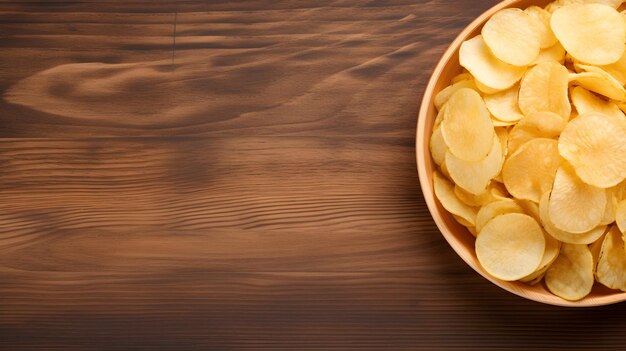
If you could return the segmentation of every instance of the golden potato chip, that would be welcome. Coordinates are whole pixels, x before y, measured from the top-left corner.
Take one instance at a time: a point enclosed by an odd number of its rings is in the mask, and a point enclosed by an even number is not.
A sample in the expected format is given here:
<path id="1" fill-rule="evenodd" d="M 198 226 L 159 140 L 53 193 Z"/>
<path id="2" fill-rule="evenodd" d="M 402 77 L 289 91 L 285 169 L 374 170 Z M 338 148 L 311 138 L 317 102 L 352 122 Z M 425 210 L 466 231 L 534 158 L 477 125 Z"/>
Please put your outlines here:
<path id="1" fill-rule="evenodd" d="M 503 90 L 509 88 L 519 81 L 526 70 L 526 68 L 511 65 L 501 61 L 493 55 L 485 43 L 481 35 L 479 35 L 461 44 L 459 55 L 460 64 L 470 72 L 477 81 L 490 88 L 497 90 Z"/>
<path id="2" fill-rule="evenodd" d="M 569 80 L 589 90 L 618 101 L 622 101 L 626 99 L 626 91 L 619 81 L 618 81 L 609 74 L 600 68 L 593 66 L 579 64 L 575 64 L 576 68 L 585 72 L 570 74 Z"/>
<path id="3" fill-rule="evenodd" d="M 477 90 L 477 88 L 472 79 L 466 79 L 468 80 L 463 80 L 456 83 L 445 88 L 438 93 L 435 97 L 434 102 L 437 109 L 440 110 L 443 106 L 449 99 L 454 93 L 462 88 L 467 88 Z"/>
<path id="4" fill-rule="evenodd" d="M 590 293 L 594 282 L 593 269 L 593 259 L 588 247 L 585 245 L 562 244 L 558 258 L 552 264 L 546 273 L 545 279 L 546 285 L 552 293 L 564 299 L 574 301 L 582 299 Z"/>
<path id="5" fill-rule="evenodd" d="M 564 47 L 574 58 L 583 62 L 595 65 L 604 65 L 615 63 L 625 52 L 626 25 L 621 15 L 613 8 L 599 4 L 573 4 L 558 8 L 551 16 L 551 27 L 553 32 Z"/>
<path id="6" fill-rule="evenodd" d="M 492 140 L 492 147 L 486 158 L 479 161 L 466 161 L 454 156 L 449 150 L 445 156 L 445 161 L 449 173 L 452 179 L 458 186 L 471 193 L 477 195 L 482 194 L 492 179 L 500 173 L 503 161 L 502 150 L 498 137 L 494 135 Z"/>
<path id="7" fill-rule="evenodd" d="M 503 182 L 502 178 L 502 174 L 501 173 L 497 175 L 493 180 L 498 183 L 502 184 Z"/>
<path id="8" fill-rule="evenodd" d="M 623 56 L 616 62 L 609 65 L 600 66 L 601 69 L 611 75 L 615 79 L 622 85 L 626 85 L 626 50 Z"/>
<path id="9" fill-rule="evenodd" d="M 541 222 L 538 203 L 529 200 L 519 199 L 515 199 L 515 200 L 520 206 L 524 211 L 524 213 L 534 218 L 537 222 L 541 224 Z"/>
<path id="10" fill-rule="evenodd" d="M 600 223 L 602 225 L 608 225 L 616 221 L 616 212 L 619 201 L 615 195 L 615 187 L 606 189 L 607 199 L 607 203 L 603 217 Z"/>
<path id="11" fill-rule="evenodd" d="M 474 80 L 474 82 L 478 90 L 481 94 L 495 94 L 502 91 L 502 89 L 497 89 L 491 88 L 483 84 L 479 81 L 478 80 Z"/>
<path id="12" fill-rule="evenodd" d="M 484 96 L 484 99 L 486 106 L 490 113 L 498 120 L 506 122 L 515 122 L 520 120 L 524 116 L 519 108 L 518 101 L 518 96 L 519 88 L 517 85 L 498 93 Z"/>
<path id="13" fill-rule="evenodd" d="M 537 6 L 530 6 L 523 11 L 528 14 L 537 27 L 539 32 L 540 42 L 540 48 L 542 49 L 549 48 L 553 46 L 557 43 L 557 39 L 552 30 L 550 26 L 551 13 Z"/>
<path id="14" fill-rule="evenodd" d="M 459 216 L 453 215 L 453 216 L 458 223 L 466 227 L 474 227 L 472 223 L 471 223 Z"/>
<path id="15" fill-rule="evenodd" d="M 509 133 L 506 127 L 495 127 L 495 132 L 500 142 L 500 143 L 502 150 L 502 154 L 505 158 L 508 152 L 508 141 Z"/>
<path id="16" fill-rule="evenodd" d="M 558 142 L 552 139 L 538 138 L 529 141 L 523 145 L 513 154 L 506 161 L 502 169 L 503 180 L 508 192 L 516 198 L 530 200 L 538 203 L 543 193 L 551 189 L 556 173 L 561 161 L 558 149 Z"/>
<path id="17" fill-rule="evenodd" d="M 447 211 L 456 216 L 462 218 L 470 224 L 474 224 L 476 219 L 477 209 L 467 205 L 458 199 L 454 193 L 454 185 L 437 172 L 433 173 L 434 191 L 436 196 L 442 205 Z"/>
<path id="18" fill-rule="evenodd" d="M 496 201 L 506 198 L 506 195 L 499 189 L 500 185 L 498 183 L 492 182 L 483 193 L 476 195 L 468 192 L 456 184 L 454 190 L 456 196 L 464 203 L 470 206 L 478 207 L 483 206 Z"/>
<path id="19" fill-rule="evenodd" d="M 559 151 L 562 157 L 569 161 L 575 169 L 578 176 L 583 182 L 597 187 L 604 188 L 615 186 L 626 178 L 626 120 L 622 118 L 615 118 L 597 113 L 588 113 L 578 117 L 569 123 L 563 131 L 559 140 Z"/>
<path id="20" fill-rule="evenodd" d="M 604 4 L 612 7 L 616 9 L 617 9 L 625 2 L 622 0 L 580 0 L 588 3 L 595 3 Z"/>
<path id="21" fill-rule="evenodd" d="M 565 50 L 560 43 L 557 43 L 551 47 L 544 49 L 542 49 L 537 57 L 534 62 L 535 65 L 546 62 L 556 62 L 560 64 L 564 64 L 566 54 Z"/>
<path id="22" fill-rule="evenodd" d="M 450 176 L 446 165 L 444 160 L 444 162 L 440 165 L 440 169 L 441 173 L 445 178 L 449 180 L 450 178 Z"/>
<path id="23" fill-rule="evenodd" d="M 621 200 L 616 207 L 615 216 L 616 223 L 619 229 L 622 233 L 626 233 L 626 200 Z"/>
<path id="24" fill-rule="evenodd" d="M 541 280 L 547 271 L 550 265 L 555 261 L 558 256 L 560 251 L 561 243 L 548 234 L 544 233 L 544 237 L 546 242 L 544 254 L 540 264 L 536 271 L 529 275 L 519 280 L 520 281 L 534 285 L 541 281 Z"/>
<path id="25" fill-rule="evenodd" d="M 523 10 L 516 8 L 508 8 L 499 11 L 489 18 L 483 27 L 482 34 L 484 41 L 496 58 L 506 63 L 517 66 L 526 66 L 531 64 L 535 60 L 539 53 L 541 41 L 540 26 L 541 22 L 535 20 Z"/>
<path id="26" fill-rule="evenodd" d="M 542 197 L 539 206 L 541 223 L 547 233 L 556 239 L 562 242 L 572 244 L 589 244 L 594 242 L 606 232 L 607 226 L 599 226 L 585 233 L 570 233 L 556 228 L 548 216 L 549 202 L 550 193 L 546 192 Z"/>
<path id="27" fill-rule="evenodd" d="M 504 128 L 512 126 L 516 124 L 518 122 L 512 121 L 514 122 L 504 122 L 499 120 L 492 116 L 492 122 L 494 126 L 495 127 Z"/>
<path id="28" fill-rule="evenodd" d="M 433 130 L 440 127 L 441 122 L 443 121 L 443 117 L 445 112 L 446 107 L 444 104 L 441 109 L 439 111 L 435 119 L 433 127 Z"/>
<path id="29" fill-rule="evenodd" d="M 571 88 L 571 100 L 576 109 L 579 114 L 585 114 L 595 112 L 614 117 L 620 118 L 624 118 L 624 114 L 615 103 L 603 99 L 583 88 L 578 86 Z"/>
<path id="30" fill-rule="evenodd" d="M 541 263 L 545 249 L 545 238 L 540 226 L 533 218 L 524 214 L 510 213 L 496 217 L 487 223 L 479 232 L 475 243 L 477 258 L 483 268 L 491 275 L 499 279 L 507 281 L 519 280 L 535 272 Z"/>
<path id="31" fill-rule="evenodd" d="M 614 226 L 607 234 L 602 245 L 599 256 L 597 265 L 595 269 L 597 281 L 606 286 L 612 289 L 617 289 L 626 291 L 626 248 L 625 250 L 622 234 Z"/>
<path id="32" fill-rule="evenodd" d="M 615 186 L 612 190 L 614 196 L 617 201 L 617 202 L 621 202 L 622 200 L 626 200 L 626 180 Z"/>
<path id="33" fill-rule="evenodd" d="M 478 161 L 484 159 L 492 148 L 495 131 L 489 114 L 481 97 L 476 91 L 466 88 L 462 88 L 454 93 L 450 98 L 446 105 L 444 116 L 441 125 L 443 137 L 450 153 L 460 159 L 467 161 Z"/>
<path id="34" fill-rule="evenodd" d="M 557 0 L 550 4 L 555 6 L 556 8 L 572 4 L 601 4 L 605 5 L 610 6 L 616 9 L 622 4 L 623 0 Z"/>
<path id="35" fill-rule="evenodd" d="M 584 233 L 593 229 L 599 225 L 603 217 L 607 199 L 605 189 L 599 188 L 586 184 L 578 178 L 571 166 L 563 164 L 557 171 L 549 201 L 548 208 L 549 219 L 554 225 L 557 228 L 570 233 Z"/>
<path id="36" fill-rule="evenodd" d="M 468 80 L 473 80 L 473 78 L 471 74 L 469 72 L 465 71 L 452 78 L 451 83 L 451 84 L 455 84 L 461 81 Z"/>
<path id="37" fill-rule="evenodd" d="M 527 284 L 532 286 L 536 285 L 542 281 L 549 266 L 547 266 L 547 267 L 534 273 L 527 277 L 523 278 L 518 281 L 520 281 Z"/>
<path id="38" fill-rule="evenodd" d="M 478 212 L 475 222 L 477 231 L 480 232 L 487 223 L 494 218 L 504 214 L 513 213 L 524 213 L 524 209 L 515 201 L 507 198 L 496 201 L 483 206 Z"/>
<path id="39" fill-rule="evenodd" d="M 615 102 L 620 110 L 625 113 L 626 113 L 626 102 Z"/>
<path id="40" fill-rule="evenodd" d="M 430 140 L 430 149 L 433 160 L 437 165 L 441 165 L 444 161 L 447 150 L 447 145 L 446 145 L 441 132 L 441 128 L 436 128 L 433 133 Z"/>
<path id="41" fill-rule="evenodd" d="M 516 125 L 511 130 L 508 137 L 508 154 L 513 154 L 521 146 L 532 139 L 539 138 L 557 139 L 565 126 L 564 118 L 552 112 L 537 112 L 526 116 Z"/>
<path id="42" fill-rule="evenodd" d="M 593 261 L 593 267 L 594 273 L 595 275 L 597 264 L 599 259 L 601 248 L 607 233 L 604 233 L 602 236 L 588 246 L 592 255 Z"/>
<path id="43" fill-rule="evenodd" d="M 521 82 L 519 94 L 519 106 L 524 115 L 529 115 L 538 112 L 553 112 L 559 115 L 565 119 L 569 118 L 571 111 L 571 107 L 568 95 L 568 72 L 565 67 L 555 62 L 545 62 L 535 66 L 528 71 Z"/>

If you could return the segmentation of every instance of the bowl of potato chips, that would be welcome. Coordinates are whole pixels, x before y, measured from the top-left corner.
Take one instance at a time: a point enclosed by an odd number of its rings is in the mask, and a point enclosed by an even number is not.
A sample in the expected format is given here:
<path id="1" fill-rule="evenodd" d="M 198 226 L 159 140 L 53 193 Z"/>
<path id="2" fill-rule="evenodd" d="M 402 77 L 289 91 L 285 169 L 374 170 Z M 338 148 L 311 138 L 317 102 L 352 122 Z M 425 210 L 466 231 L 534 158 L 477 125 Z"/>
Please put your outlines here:
<path id="1" fill-rule="evenodd" d="M 476 271 L 495 284 L 519 296 L 547 304 L 576 307 L 606 305 L 626 300 L 626 85 L 626 8 L 621 1 L 601 0 L 559 0 L 555 1 L 504 1 L 481 15 L 458 36 L 440 60 L 427 86 L 419 114 L 416 141 L 417 163 L 421 187 L 428 207 L 439 229 L 455 251 Z"/>

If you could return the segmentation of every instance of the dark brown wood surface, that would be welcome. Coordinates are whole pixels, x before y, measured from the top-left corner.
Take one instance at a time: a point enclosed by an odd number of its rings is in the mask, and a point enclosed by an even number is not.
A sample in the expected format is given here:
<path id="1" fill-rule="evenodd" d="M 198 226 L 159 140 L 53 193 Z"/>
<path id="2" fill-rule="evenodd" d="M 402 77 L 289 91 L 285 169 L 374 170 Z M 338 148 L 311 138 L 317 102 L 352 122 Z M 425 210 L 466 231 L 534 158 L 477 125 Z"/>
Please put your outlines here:
<path id="1" fill-rule="evenodd" d="M 220 1 L 133 2 L 123 1 L 0 2 L 0 291 L 0 350 L 506 350 L 624 350 L 626 346 L 626 304 L 590 309 L 568 309 L 542 305 L 513 296 L 478 276 L 457 257 L 436 229 L 421 196 L 414 161 L 414 133 L 420 97 L 428 77 L 445 48 L 468 22 L 497 1 L 430 0 L 348 1 Z"/>

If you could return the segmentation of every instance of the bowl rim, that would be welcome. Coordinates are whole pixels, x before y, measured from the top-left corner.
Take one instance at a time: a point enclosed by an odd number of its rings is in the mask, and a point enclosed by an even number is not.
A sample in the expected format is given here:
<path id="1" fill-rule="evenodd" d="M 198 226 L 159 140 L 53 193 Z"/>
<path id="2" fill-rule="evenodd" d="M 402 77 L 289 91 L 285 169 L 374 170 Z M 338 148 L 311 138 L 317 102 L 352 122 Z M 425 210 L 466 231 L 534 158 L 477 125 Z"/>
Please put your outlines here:
<path id="1" fill-rule="evenodd" d="M 488 15 L 505 8 L 511 7 L 522 1 L 518 0 L 504 0 L 485 11 L 478 16 L 459 33 L 449 46 L 441 57 L 434 69 L 425 88 L 418 114 L 416 134 L 416 162 L 421 190 L 430 213 L 440 232 L 456 253 L 475 271 L 490 282 L 507 291 L 525 299 L 545 304 L 564 307 L 591 307 L 608 305 L 626 301 L 626 292 L 616 294 L 608 296 L 600 296 L 592 299 L 584 298 L 578 301 L 571 301 L 565 300 L 555 295 L 547 299 L 539 299 L 536 294 L 528 294 L 525 289 L 518 288 L 511 282 L 504 282 L 490 276 L 474 263 L 471 258 L 471 254 L 462 249 L 455 236 L 446 226 L 441 216 L 433 215 L 438 212 L 437 203 L 432 191 L 425 191 L 425 189 L 433 189 L 427 173 L 426 159 L 431 157 L 423 141 L 426 136 L 426 118 L 439 77 L 450 62 L 459 49 L 463 41 L 479 26 L 483 24 L 489 17 Z"/>

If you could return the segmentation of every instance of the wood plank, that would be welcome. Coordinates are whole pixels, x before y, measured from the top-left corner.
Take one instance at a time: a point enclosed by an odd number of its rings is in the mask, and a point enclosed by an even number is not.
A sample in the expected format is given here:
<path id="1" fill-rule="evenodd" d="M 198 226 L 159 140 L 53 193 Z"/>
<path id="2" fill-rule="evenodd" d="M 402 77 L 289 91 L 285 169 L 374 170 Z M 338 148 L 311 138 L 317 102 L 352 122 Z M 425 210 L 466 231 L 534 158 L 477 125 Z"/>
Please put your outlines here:
<path id="1" fill-rule="evenodd" d="M 431 223 L 419 193 L 411 140 L 400 143 L 392 139 L 274 138 L 151 139 L 43 140 L 0 142 L 0 179 L 3 201 L 0 206 L 0 262 L 15 269 L 59 271 L 81 269 L 134 271 L 137 267 L 160 270 L 165 262 L 174 262 L 191 268 L 200 264 L 208 270 L 255 271 L 367 271 L 402 270 L 415 264 L 431 265 L 418 256 L 417 245 L 430 245 L 439 235 Z M 429 232 L 415 239 L 415 233 L 426 224 Z M 72 268 L 64 263 L 69 254 L 77 265 Z M 68 252 L 67 247 L 82 249 Z M 392 261 L 387 255 L 396 252 Z"/>
<path id="2" fill-rule="evenodd" d="M 302 1 L 271 4 L 252 2 L 247 4 L 178 2 L 167 5 L 108 2 L 98 6 L 88 3 L 37 5 L 38 12 L 24 11 L 35 4 L 4 4 L 5 12 L 0 11 L 0 45 L 6 58 L 0 65 L 0 89 L 4 89 L 0 109 L 1 137 L 167 136 L 180 135 L 235 136 L 281 135 L 394 136 L 407 137 L 412 134 L 421 90 L 437 58 L 458 31 L 492 1 L 470 8 L 460 3 L 391 1 L 385 6 L 375 3 L 322 2 L 314 6 Z M 174 13 L 172 6 L 176 6 L 176 43 L 174 47 Z M 451 9 L 449 13 L 441 13 L 443 7 Z"/>
<path id="3" fill-rule="evenodd" d="M 436 350 L 462 350 L 471 349 L 492 350 L 531 349 L 554 350 L 620 350 L 623 345 L 623 336 L 625 305 L 590 310 L 557 308 L 524 301 L 492 286 L 475 274 L 450 274 L 450 279 L 442 280 L 442 274 L 422 270 L 415 273 L 310 273 L 209 273 L 200 270 L 173 274 L 137 274 L 130 276 L 92 274 L 88 276 L 59 273 L 3 273 L 1 289 L 4 316 L 0 321 L 0 347 L 12 350 L 30 349 L 63 350 L 103 349 L 110 350 L 294 350 Z"/>

